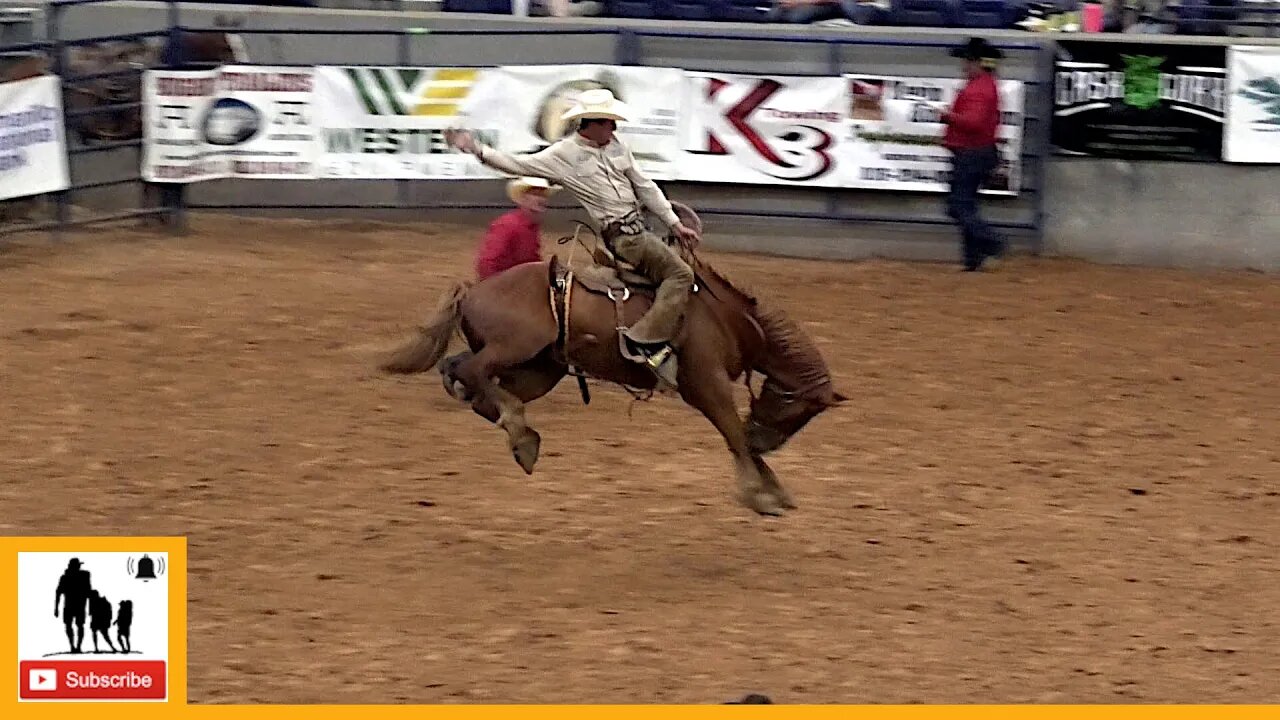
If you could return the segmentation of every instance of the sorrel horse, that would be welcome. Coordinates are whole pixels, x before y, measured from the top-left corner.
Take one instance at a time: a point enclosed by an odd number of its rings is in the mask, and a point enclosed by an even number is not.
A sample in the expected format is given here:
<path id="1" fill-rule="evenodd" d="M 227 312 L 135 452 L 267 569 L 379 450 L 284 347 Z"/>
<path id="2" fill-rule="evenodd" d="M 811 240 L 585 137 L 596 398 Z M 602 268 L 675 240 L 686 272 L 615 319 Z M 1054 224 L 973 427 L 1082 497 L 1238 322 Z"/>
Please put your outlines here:
<path id="1" fill-rule="evenodd" d="M 631 388 L 654 390 L 657 380 L 650 370 L 621 356 L 617 330 L 639 318 L 652 302 L 652 286 L 622 266 L 608 267 L 607 251 L 596 249 L 597 265 L 570 271 L 556 259 L 520 265 L 475 284 L 456 282 L 415 338 L 395 351 L 380 367 L 390 373 L 423 373 L 438 364 L 446 391 L 507 433 L 509 447 L 524 472 L 532 474 L 542 439 L 525 419 L 524 405 L 548 393 L 571 371 Z M 818 414 L 847 399 L 835 390 L 825 360 L 800 327 L 779 310 L 765 308 L 756 298 L 731 284 L 687 246 L 680 249 L 696 273 L 696 286 L 680 330 L 673 342 L 678 355 L 678 393 L 685 402 L 702 413 L 722 435 L 734 460 L 741 502 L 758 513 L 775 515 L 797 506 L 762 456 L 781 446 Z M 758 394 L 752 392 L 749 417 L 741 419 L 735 406 L 733 382 L 744 377 L 749 391 L 752 371 L 766 376 Z M 442 360 L 454 335 L 460 331 L 471 350 Z M 700 227 L 695 214 L 684 205 L 672 204 L 689 227 Z M 584 402 L 589 400 L 585 382 L 581 382 Z"/>

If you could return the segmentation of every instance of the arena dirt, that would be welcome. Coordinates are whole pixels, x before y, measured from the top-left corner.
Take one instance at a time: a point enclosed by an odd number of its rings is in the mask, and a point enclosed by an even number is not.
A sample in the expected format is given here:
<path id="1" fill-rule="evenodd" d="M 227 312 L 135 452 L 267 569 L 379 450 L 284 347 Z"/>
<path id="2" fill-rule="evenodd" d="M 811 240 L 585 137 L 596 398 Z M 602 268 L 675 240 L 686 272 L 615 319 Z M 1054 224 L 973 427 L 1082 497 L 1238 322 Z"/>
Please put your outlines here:
<path id="1" fill-rule="evenodd" d="M 710 424 L 674 399 L 635 404 L 623 391 L 598 385 L 588 408 L 569 381 L 529 409 L 545 448 L 537 474 L 527 478 L 506 453 L 501 433 L 444 395 L 436 375 L 382 378 L 372 366 L 431 307 L 449 279 L 469 274 L 474 228 L 204 218 L 181 240 L 129 230 L 90 232 L 59 244 L 37 238 L 0 249 L 3 394 L 0 398 L 0 530 L 8 534 L 186 534 L 190 543 L 190 695 L 193 703 L 721 702 L 754 690 L 782 702 L 1280 702 L 1280 661 L 1280 283 L 1265 274 L 1149 270 L 1017 257 L 995 274 L 957 274 L 951 266 L 881 262 L 838 264 L 712 253 L 718 267 L 791 313 L 819 342 L 851 403 L 816 420 L 772 461 L 802 507 L 783 519 L 761 519 L 733 502 L 729 458 Z"/>

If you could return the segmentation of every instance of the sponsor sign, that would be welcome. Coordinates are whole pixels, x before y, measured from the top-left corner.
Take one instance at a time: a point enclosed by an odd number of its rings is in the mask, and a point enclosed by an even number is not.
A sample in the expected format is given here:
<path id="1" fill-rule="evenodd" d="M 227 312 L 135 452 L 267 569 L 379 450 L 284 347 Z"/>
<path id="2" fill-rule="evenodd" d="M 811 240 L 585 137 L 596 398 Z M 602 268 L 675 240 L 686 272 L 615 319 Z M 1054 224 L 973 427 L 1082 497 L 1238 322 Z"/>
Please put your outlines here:
<path id="1" fill-rule="evenodd" d="M 941 143 L 945 128 L 938 113 L 928 103 L 950 106 L 963 85 L 964 80 L 956 79 L 871 75 L 848 75 L 849 93 L 848 130 L 839 152 L 845 187 L 915 191 L 947 191 L 951 171 L 951 154 Z M 984 192 L 1016 196 L 1019 185 L 1024 115 L 1024 85 L 1019 81 L 999 80 L 1002 117 L 997 136 L 1002 162 L 984 187 Z"/>
<path id="2" fill-rule="evenodd" d="M 464 124 L 458 112 L 474 93 L 492 97 L 503 97 L 504 76 L 494 69 L 379 67 L 317 67 L 316 72 L 316 99 L 319 178 L 427 179 L 498 177 L 498 173 L 484 167 L 473 156 L 452 151 L 444 140 L 444 130 Z M 470 126 L 486 144 L 495 145 L 499 127 L 509 125 L 510 118 L 500 111 L 487 117 L 475 117 Z"/>
<path id="3" fill-rule="evenodd" d="M 18 692 L 20 701 L 117 700 L 142 701 L 164 701 L 169 699 L 170 553 L 140 542 L 135 551 L 115 552 L 78 551 L 19 552 L 17 560 L 18 622 Z"/>
<path id="4" fill-rule="evenodd" d="M 1225 47 L 1215 46 L 1059 40 L 1064 56 L 1056 60 L 1052 141 L 1061 153 L 1121 158 L 1219 161 L 1222 156 L 1224 114 L 1227 84 Z"/>
<path id="5" fill-rule="evenodd" d="M 847 91 L 842 77 L 793 77 L 691 72 L 686 74 L 684 108 L 677 175 L 680 180 L 694 181 L 834 187 L 843 184 L 837 161 L 847 110 Z"/>
<path id="6" fill-rule="evenodd" d="M 70 186 L 63 117 L 61 81 L 58 76 L 43 76 L 0 84 L 0 200 L 66 190 Z"/>
<path id="7" fill-rule="evenodd" d="M 631 117 L 619 126 L 618 135 L 630 148 L 642 172 L 654 180 L 674 179 L 680 154 L 678 133 L 685 74 L 679 69 L 639 67 L 613 67 L 601 65 L 553 65 L 498 68 L 502 81 L 488 85 L 469 96 L 462 111 L 469 126 L 500 121 L 501 129 L 496 135 L 498 149 L 513 153 L 533 153 L 551 145 L 572 131 L 571 124 L 561 118 L 580 92 L 595 88 L 606 88 L 630 107 Z"/>
<path id="8" fill-rule="evenodd" d="M 1226 129 L 1224 139 L 1224 159 L 1229 162 L 1268 163 L 1280 163 L 1280 46 L 1232 46 L 1229 51 L 1229 76 L 1227 98 Z"/>
<path id="9" fill-rule="evenodd" d="M 149 71 L 144 74 L 144 99 L 148 115 L 144 124 L 143 177 L 147 181 L 180 183 L 230 177 L 270 179 L 315 178 L 316 135 L 311 118 L 314 71 L 310 68 L 255 66 L 225 66 L 215 71 Z"/>

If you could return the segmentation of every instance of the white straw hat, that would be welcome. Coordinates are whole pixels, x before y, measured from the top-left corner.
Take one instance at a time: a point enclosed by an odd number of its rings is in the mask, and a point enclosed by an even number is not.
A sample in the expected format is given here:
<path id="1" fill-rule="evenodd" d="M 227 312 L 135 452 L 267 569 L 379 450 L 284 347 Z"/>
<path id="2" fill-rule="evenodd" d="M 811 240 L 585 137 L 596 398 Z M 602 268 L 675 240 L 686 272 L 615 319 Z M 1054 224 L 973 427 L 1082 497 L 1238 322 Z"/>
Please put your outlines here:
<path id="1" fill-rule="evenodd" d="M 611 119 L 617 121 L 626 121 L 630 108 L 624 103 L 616 98 L 611 91 L 605 88 L 596 88 L 581 92 L 576 99 L 575 104 L 561 116 L 562 120 L 575 120 L 589 118 Z"/>
<path id="2" fill-rule="evenodd" d="M 517 202 L 520 196 L 531 189 L 541 189 L 546 190 L 548 195 L 552 194 L 560 189 L 559 186 L 554 185 L 545 179 L 533 177 L 523 177 L 510 180 L 507 184 L 507 195 L 513 202 Z"/>

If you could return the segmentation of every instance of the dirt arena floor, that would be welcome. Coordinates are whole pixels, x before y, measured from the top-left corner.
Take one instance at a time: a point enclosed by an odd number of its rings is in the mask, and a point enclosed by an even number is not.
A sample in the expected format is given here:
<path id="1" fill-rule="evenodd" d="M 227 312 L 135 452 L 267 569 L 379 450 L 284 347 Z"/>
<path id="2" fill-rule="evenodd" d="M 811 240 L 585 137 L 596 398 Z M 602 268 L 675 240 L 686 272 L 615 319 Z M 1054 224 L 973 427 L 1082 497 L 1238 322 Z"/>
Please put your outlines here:
<path id="1" fill-rule="evenodd" d="M 957 274 L 952 266 L 879 261 L 843 264 L 712 253 L 719 267 L 787 310 L 818 340 L 851 404 L 820 417 L 772 460 L 802 507 L 782 519 L 760 518 L 734 503 L 729 458 L 711 425 L 674 399 L 634 404 L 623 391 L 598 385 L 585 409 L 571 380 L 529 408 L 545 452 L 537 473 L 526 478 L 507 454 L 501 433 L 444 394 L 436 375 L 384 378 L 372 366 L 433 305 L 448 280 L 468 273 L 474 228 L 205 218 L 182 240 L 125 230 L 92 232 L 58 245 L 38 238 L 1 248 L 0 530 L 6 534 L 176 534 L 190 537 L 190 699 L 198 703 L 722 702 L 753 691 L 783 703 L 1280 702 L 1280 281 L 1266 274 L 1145 270 L 1016 257 L 994 274 Z"/>

